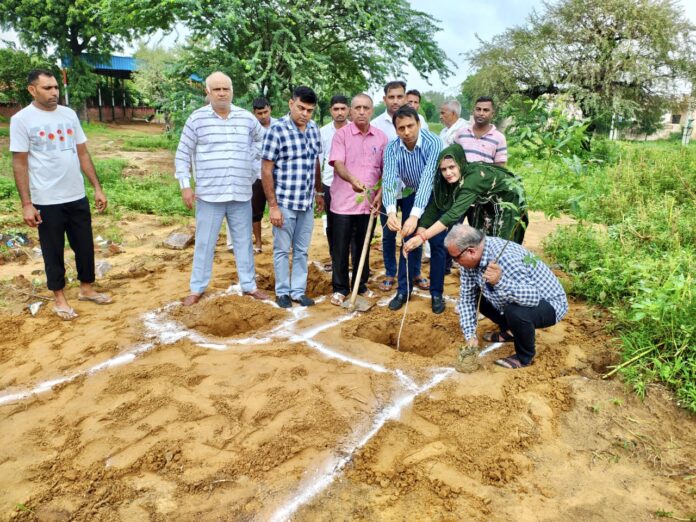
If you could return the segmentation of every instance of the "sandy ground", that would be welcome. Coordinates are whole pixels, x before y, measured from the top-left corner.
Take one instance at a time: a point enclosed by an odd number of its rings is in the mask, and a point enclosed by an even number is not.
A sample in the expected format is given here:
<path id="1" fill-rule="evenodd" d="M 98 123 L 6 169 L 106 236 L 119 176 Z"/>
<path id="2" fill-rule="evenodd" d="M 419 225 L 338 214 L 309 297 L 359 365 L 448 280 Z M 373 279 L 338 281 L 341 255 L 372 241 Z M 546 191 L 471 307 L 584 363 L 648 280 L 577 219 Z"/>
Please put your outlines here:
<path id="1" fill-rule="evenodd" d="M 0 520 L 83 521 L 438 520 L 551 521 L 562 520 L 653 521 L 662 512 L 685 520 L 696 511 L 696 424 L 661 387 L 652 387 L 642 403 L 619 380 L 600 377 L 617 358 L 611 340 L 604 334 L 602 313 L 573 301 L 567 320 L 538 334 L 539 354 L 533 367 L 513 372 L 493 366 L 491 360 L 512 350 L 509 344 L 481 356 L 482 369 L 467 375 L 452 369 L 461 336 L 451 300 L 443 316 L 430 314 L 427 294 L 416 295 L 410 304 L 399 351 L 395 347 L 401 315 L 384 307 L 389 295 L 380 294 L 377 307 L 359 316 L 329 305 L 330 278 L 312 264 L 308 294 L 321 298 L 315 308 L 284 310 L 237 295 L 233 257 L 219 242 L 209 297 L 190 309 L 176 303 L 187 294 L 192 252 L 167 250 L 160 243 L 174 228 L 151 216 L 135 216 L 117 223 L 123 235 L 123 251 L 106 259 L 114 266 L 98 283 L 116 299 L 109 307 L 78 302 L 74 285 L 67 292 L 80 316 L 72 323 L 60 322 L 45 304 L 33 318 L 24 306 L 34 300 L 30 280 L 42 276 L 40 257 L 2 265 L 4 310 L 0 315 Z M 264 229 L 265 251 L 256 257 L 259 287 L 274 288 L 269 229 Z M 533 215 L 526 244 L 539 253 L 541 240 L 558 224 Z M 325 239 L 318 220 L 309 259 L 319 262 L 327 260 Z M 446 294 L 456 299 L 457 276 L 447 277 Z M 381 273 L 381 256 L 371 251 L 373 275 Z"/>

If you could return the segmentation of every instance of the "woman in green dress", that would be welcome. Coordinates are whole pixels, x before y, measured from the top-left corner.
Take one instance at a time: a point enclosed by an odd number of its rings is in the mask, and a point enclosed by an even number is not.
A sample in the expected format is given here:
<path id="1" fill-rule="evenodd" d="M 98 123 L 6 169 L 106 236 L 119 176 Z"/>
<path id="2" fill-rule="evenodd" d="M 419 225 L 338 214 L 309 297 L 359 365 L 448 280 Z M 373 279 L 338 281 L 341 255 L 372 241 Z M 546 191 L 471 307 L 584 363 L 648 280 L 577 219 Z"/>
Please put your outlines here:
<path id="1" fill-rule="evenodd" d="M 403 247 L 406 254 L 422 245 L 427 239 L 430 243 L 431 252 L 430 271 L 430 289 L 433 313 L 441 313 L 445 308 L 443 293 L 447 253 L 443 243 L 448 229 L 463 220 L 468 211 L 471 226 L 483 230 L 487 235 L 500 237 L 522 243 L 527 223 L 526 198 L 520 178 L 504 168 L 493 164 L 479 162 L 467 163 L 463 148 L 458 144 L 453 144 L 443 150 L 438 159 L 438 168 L 440 175 L 435 176 L 432 196 L 419 223 L 416 233 Z"/>

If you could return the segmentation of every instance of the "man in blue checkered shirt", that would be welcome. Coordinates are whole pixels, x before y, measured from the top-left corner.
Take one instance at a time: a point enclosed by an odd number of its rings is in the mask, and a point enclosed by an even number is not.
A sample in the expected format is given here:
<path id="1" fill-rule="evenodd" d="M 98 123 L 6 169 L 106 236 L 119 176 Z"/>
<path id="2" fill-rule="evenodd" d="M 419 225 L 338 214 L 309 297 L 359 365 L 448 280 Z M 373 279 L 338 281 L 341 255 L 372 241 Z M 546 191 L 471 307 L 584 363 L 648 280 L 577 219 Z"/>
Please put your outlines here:
<path id="1" fill-rule="evenodd" d="M 463 332 L 469 347 L 479 346 L 476 333 L 477 319 L 477 304 L 479 293 L 483 293 L 480 308 L 481 313 L 498 325 L 500 331 L 483 339 L 495 342 L 514 342 L 516 354 L 496 361 L 499 366 L 514 369 L 530 365 L 535 355 L 535 329 L 552 326 L 562 319 L 568 311 L 568 304 L 565 292 L 557 278 L 545 264 L 520 245 L 495 237 L 487 237 L 482 232 L 467 225 L 455 225 L 445 239 L 445 246 L 452 257 L 460 266 L 460 297 L 457 307 Z"/>
<path id="2" fill-rule="evenodd" d="M 269 206 L 269 218 L 273 226 L 274 246 L 273 258 L 274 262 L 276 302 L 281 308 L 290 308 L 293 300 L 303 306 L 312 306 L 315 302 L 305 295 L 308 270 L 308 254 L 314 222 L 314 200 L 316 196 L 317 210 L 323 211 L 323 197 L 319 156 L 321 152 L 321 139 L 318 127 L 311 118 L 317 102 L 316 94 L 309 87 L 299 86 L 293 92 L 289 105 L 289 113 L 272 125 L 266 133 L 262 150 L 262 183 Z M 290 265 L 290 254 L 292 250 L 292 272 Z"/>

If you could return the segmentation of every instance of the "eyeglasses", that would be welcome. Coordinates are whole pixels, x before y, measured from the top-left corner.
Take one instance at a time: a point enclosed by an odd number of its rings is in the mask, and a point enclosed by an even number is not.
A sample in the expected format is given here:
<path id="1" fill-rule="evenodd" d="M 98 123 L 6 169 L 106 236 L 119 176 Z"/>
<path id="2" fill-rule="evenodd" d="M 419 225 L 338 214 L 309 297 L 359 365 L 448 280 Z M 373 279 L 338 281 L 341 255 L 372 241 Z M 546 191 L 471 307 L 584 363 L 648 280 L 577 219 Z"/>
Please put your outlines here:
<path id="1" fill-rule="evenodd" d="M 468 251 L 473 251 L 474 249 L 470 247 L 467 247 L 459 252 L 455 257 L 454 255 L 453 259 L 457 260 L 458 259 L 464 254 Z"/>

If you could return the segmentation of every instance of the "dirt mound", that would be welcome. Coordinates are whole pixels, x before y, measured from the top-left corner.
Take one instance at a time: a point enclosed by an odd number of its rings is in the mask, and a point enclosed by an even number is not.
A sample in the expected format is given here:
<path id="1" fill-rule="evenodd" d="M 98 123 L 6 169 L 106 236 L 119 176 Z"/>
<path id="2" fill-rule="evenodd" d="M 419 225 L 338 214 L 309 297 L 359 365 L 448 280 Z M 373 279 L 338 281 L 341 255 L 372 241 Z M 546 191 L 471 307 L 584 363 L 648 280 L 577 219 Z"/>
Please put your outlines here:
<path id="1" fill-rule="evenodd" d="M 333 293 L 332 290 L 331 274 L 323 271 L 316 267 L 311 261 L 308 265 L 308 272 L 306 294 L 310 297 L 314 298 Z M 262 257 L 256 263 L 256 282 L 258 287 L 266 291 L 271 292 L 275 292 L 275 280 L 272 262 L 270 264 Z M 265 253 L 261 256 L 267 256 Z"/>
<path id="2" fill-rule="evenodd" d="M 457 316 L 450 311 L 439 315 L 421 311 L 407 313 L 400 341 L 400 350 L 424 356 L 431 357 L 446 349 L 452 350 L 461 344 L 462 338 Z M 364 339 L 396 349 L 403 312 L 396 313 L 383 308 L 378 308 L 365 315 L 346 324 L 343 329 L 343 333 L 348 337 L 358 337 Z"/>
<path id="3" fill-rule="evenodd" d="M 188 328 L 197 330 L 207 334 L 222 337 L 230 337 L 250 332 L 268 328 L 268 326 L 286 317 L 286 313 L 278 309 L 246 297 L 232 295 L 204 300 L 198 304 L 191 307 L 177 307 L 171 313 L 172 317 L 183 323 Z"/>

